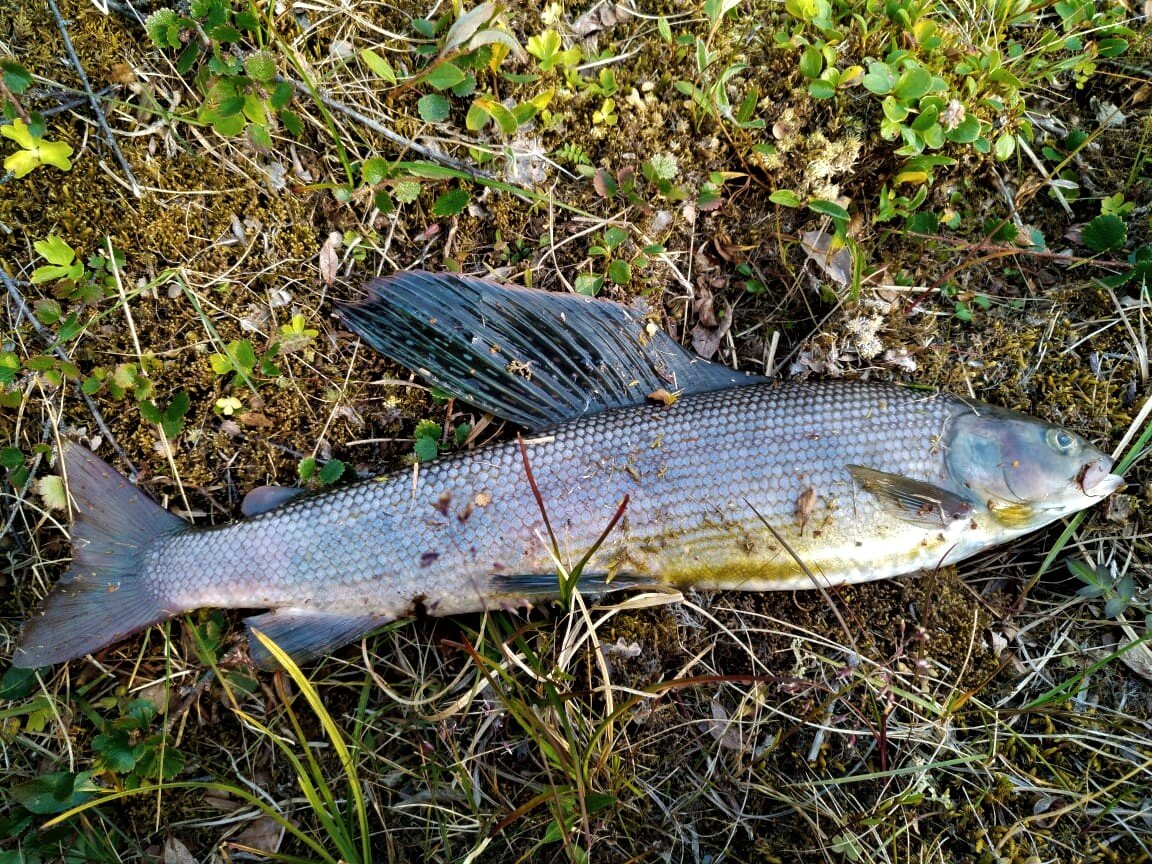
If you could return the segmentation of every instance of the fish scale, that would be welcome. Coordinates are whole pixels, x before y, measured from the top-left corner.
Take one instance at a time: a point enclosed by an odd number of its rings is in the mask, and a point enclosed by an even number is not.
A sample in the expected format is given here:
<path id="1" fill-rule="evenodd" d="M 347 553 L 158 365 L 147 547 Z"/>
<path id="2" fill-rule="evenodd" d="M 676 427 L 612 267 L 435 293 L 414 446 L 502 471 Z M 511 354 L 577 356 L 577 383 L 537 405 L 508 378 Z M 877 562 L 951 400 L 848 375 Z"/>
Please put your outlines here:
<path id="1" fill-rule="evenodd" d="M 1079 435 L 1021 414 L 953 396 L 859 381 L 781 382 L 736 372 L 687 353 L 652 322 L 644 310 L 577 296 L 507 288 L 483 279 L 412 271 L 370 283 L 367 301 L 340 309 L 345 322 L 373 347 L 496 416 L 526 426 L 526 437 L 448 457 L 404 471 L 314 494 L 284 489 L 255 489 L 245 500 L 243 521 L 197 528 L 169 513 L 80 445 L 64 442 L 61 454 L 73 507 L 73 563 L 24 630 L 13 664 L 34 667 L 82 656 L 172 615 L 207 606 L 269 610 L 245 620 L 299 661 L 320 654 L 395 618 L 423 612 L 440 616 L 522 604 L 559 596 L 558 573 L 590 555 L 578 578 L 583 591 L 658 585 L 754 590 L 792 589 L 877 579 L 958 561 L 1092 504 L 1123 485 L 1110 460 Z M 254 660 L 270 660 L 261 645 L 249 642 Z M 537 492 L 556 538 L 550 540 Z"/>

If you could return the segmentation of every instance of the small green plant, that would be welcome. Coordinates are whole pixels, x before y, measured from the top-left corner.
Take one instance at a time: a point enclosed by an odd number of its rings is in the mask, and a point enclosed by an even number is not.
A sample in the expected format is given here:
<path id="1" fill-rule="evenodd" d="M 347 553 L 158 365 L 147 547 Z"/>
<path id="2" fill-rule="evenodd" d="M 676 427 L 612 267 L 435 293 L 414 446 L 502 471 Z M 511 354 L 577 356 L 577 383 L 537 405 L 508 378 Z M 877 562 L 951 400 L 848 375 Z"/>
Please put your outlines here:
<path id="1" fill-rule="evenodd" d="M 243 385 L 254 392 L 261 381 L 279 376 L 282 370 L 273 362 L 281 347 L 280 343 L 273 343 L 262 355 L 258 357 L 252 344 L 248 339 L 230 341 L 226 346 L 224 351 L 212 354 L 209 360 L 214 372 L 221 376 L 233 374 L 229 386 L 234 387 Z"/>
<path id="2" fill-rule="evenodd" d="M 135 699 L 121 707 L 121 716 L 113 720 L 97 718 L 97 727 L 102 731 L 93 739 L 92 746 L 97 755 L 96 765 L 100 770 L 115 775 L 118 787 L 134 790 L 149 780 L 166 780 L 174 778 L 184 769 L 184 755 L 169 745 L 161 724 L 156 723 L 158 712 L 154 703 L 144 699 Z"/>
<path id="3" fill-rule="evenodd" d="M 290 81 L 278 80 L 278 65 L 276 55 L 261 47 L 264 40 L 259 16 L 255 7 L 234 10 L 229 0 L 192 0 L 185 15 L 166 7 L 155 10 L 145 22 L 146 31 L 157 48 L 179 50 L 175 66 L 180 74 L 193 73 L 193 84 L 202 97 L 196 120 L 210 126 L 220 135 L 231 137 L 246 131 L 253 144 L 266 149 L 272 148 L 271 133 L 277 120 L 292 136 L 299 136 L 304 128 L 300 116 L 289 107 L 293 100 L 294 90 Z"/>
<path id="4" fill-rule="evenodd" d="M 1032 128 L 1026 110 L 1030 90 L 1042 88 L 1068 75 L 1081 84 L 1099 57 L 1116 57 L 1127 49 L 1128 30 L 1115 10 L 1097 10 L 1095 4 L 1082 2 L 1024 5 L 996 5 L 968 12 L 968 21 L 931 3 L 854 5 L 832 0 L 785 0 L 784 9 L 793 24 L 775 32 L 775 45 L 798 56 L 799 69 L 814 100 L 835 100 L 857 84 L 880 101 L 879 135 L 895 144 L 893 154 L 906 160 L 892 183 L 883 186 L 881 205 L 874 218 L 880 222 L 908 216 L 927 198 L 917 190 L 913 195 L 896 194 L 899 185 L 931 185 L 935 167 L 954 164 L 954 158 L 938 151 L 971 151 L 1003 161 L 1013 157 L 1021 143 L 1032 140 Z M 1057 26 L 1039 20 L 1046 12 L 1059 20 Z"/>
<path id="5" fill-rule="evenodd" d="M 684 34 L 676 40 L 678 54 L 689 53 L 695 61 L 696 81 L 680 80 L 675 82 L 676 89 L 690 99 L 692 105 L 701 115 L 708 116 L 741 130 L 756 130 L 765 128 L 765 120 L 754 117 L 761 94 L 754 86 L 747 87 L 736 106 L 732 104 L 730 94 L 739 79 L 748 68 L 748 64 L 739 62 L 723 65 L 721 55 L 711 49 L 708 41 L 701 37 Z M 725 10 L 720 17 L 712 21 L 713 33 L 720 20 L 728 9 L 718 5 Z"/>
<path id="6" fill-rule="evenodd" d="M 103 298 L 116 295 L 118 291 L 115 272 L 125 266 L 125 257 L 121 251 L 113 249 L 111 260 L 104 252 L 92 253 L 85 262 L 67 241 L 56 235 L 49 235 L 45 240 L 37 241 L 33 244 L 35 251 L 48 263 L 33 269 L 30 281 L 34 284 L 54 283 L 54 293 L 57 298 L 74 300 L 87 304 L 92 304 Z M 41 319 L 43 323 L 54 324 L 56 320 L 48 321 Z"/>
<path id="7" fill-rule="evenodd" d="M 306 457 L 298 463 L 298 475 L 302 483 L 314 485 L 318 487 L 330 486 L 340 480 L 345 474 L 347 467 L 345 463 L 338 459 L 330 459 L 317 469 L 318 463 L 316 457 Z"/>
<path id="8" fill-rule="evenodd" d="M 571 46 L 567 49 L 563 48 L 561 36 L 556 31 L 549 29 L 540 34 L 530 37 L 527 44 L 527 52 L 538 59 L 541 70 L 546 73 L 578 65 L 581 59 L 581 52 L 579 46 Z"/>
<path id="9" fill-rule="evenodd" d="M 446 441 L 444 435 L 444 427 L 436 421 L 426 419 L 418 422 L 414 432 L 414 458 L 420 462 L 429 462 L 437 458 L 440 453 L 463 445 L 471 433 L 471 425 L 467 423 L 459 423 L 452 429 L 451 441 Z"/>
<path id="10" fill-rule="evenodd" d="M 45 140 L 42 123 L 30 126 L 19 118 L 14 118 L 11 122 L 0 127 L 0 135 L 15 142 L 19 148 L 4 160 L 4 170 L 11 171 L 16 179 L 23 178 L 41 165 L 50 165 L 62 171 L 69 171 L 72 166 L 70 158 L 74 150 L 68 143 Z"/>
<path id="11" fill-rule="evenodd" d="M 1136 603 L 1137 594 L 1135 581 L 1131 573 L 1116 575 L 1110 568 L 1103 566 L 1092 567 L 1086 563 L 1077 559 L 1069 559 L 1067 563 L 1070 573 L 1085 584 L 1077 592 L 1079 596 L 1089 599 L 1104 599 L 1105 603 L 1103 613 L 1104 618 L 1117 618 Z"/>

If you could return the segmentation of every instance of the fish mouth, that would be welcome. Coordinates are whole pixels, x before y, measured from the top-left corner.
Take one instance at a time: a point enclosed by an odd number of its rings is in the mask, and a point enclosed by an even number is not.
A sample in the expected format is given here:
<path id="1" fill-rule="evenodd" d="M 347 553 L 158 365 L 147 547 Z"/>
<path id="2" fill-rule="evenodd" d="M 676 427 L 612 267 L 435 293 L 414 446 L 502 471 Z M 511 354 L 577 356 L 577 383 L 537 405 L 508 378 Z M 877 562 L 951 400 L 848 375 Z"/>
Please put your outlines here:
<path id="1" fill-rule="evenodd" d="M 1089 497 L 1104 498 L 1127 484 L 1122 476 L 1111 473 L 1112 460 L 1106 457 L 1084 465 L 1077 478 L 1077 483 L 1084 494 Z"/>

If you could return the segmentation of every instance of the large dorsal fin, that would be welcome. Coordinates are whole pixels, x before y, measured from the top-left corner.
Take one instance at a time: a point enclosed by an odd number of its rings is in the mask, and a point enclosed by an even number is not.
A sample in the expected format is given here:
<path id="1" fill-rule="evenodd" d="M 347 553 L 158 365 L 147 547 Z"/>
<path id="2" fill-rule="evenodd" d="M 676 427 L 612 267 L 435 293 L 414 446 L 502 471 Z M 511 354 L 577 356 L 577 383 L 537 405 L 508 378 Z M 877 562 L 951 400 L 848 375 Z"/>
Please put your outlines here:
<path id="1" fill-rule="evenodd" d="M 433 384 L 493 414 L 533 429 L 611 408 L 639 405 L 657 390 L 690 393 L 740 386 L 764 380 L 702 359 L 687 352 L 659 328 L 649 328 L 643 312 L 613 302 L 574 295 L 505 286 L 485 279 L 409 270 L 368 282 L 369 297 L 361 303 L 340 307 L 346 325 L 377 351 L 426 377 Z"/>

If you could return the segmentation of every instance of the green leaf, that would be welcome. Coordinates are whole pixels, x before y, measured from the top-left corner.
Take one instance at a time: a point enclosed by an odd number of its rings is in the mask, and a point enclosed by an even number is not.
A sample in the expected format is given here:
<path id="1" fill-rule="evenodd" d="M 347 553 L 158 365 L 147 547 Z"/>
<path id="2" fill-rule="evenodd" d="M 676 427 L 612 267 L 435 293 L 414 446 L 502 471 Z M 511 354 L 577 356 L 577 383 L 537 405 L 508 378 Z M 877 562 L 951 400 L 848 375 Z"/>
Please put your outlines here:
<path id="1" fill-rule="evenodd" d="M 824 215 L 836 220 L 846 222 L 850 219 L 850 215 L 846 209 L 837 203 L 821 199 L 813 199 L 808 202 L 808 209 L 816 213 Z"/>
<path id="2" fill-rule="evenodd" d="M 272 149 L 272 140 L 267 128 L 263 123 L 252 123 L 247 128 L 248 136 L 253 145 L 261 150 L 266 151 Z"/>
<path id="3" fill-rule="evenodd" d="M 190 404 L 189 396 L 184 390 L 180 390 L 173 397 L 168 407 L 164 410 L 160 423 L 166 436 L 170 439 L 175 438 L 182 430 L 184 423 L 184 419 Z"/>
<path id="4" fill-rule="evenodd" d="M 95 736 L 92 742 L 92 747 L 101 754 L 100 760 L 105 768 L 119 774 L 126 774 L 134 768 L 140 756 L 139 748 L 130 741 L 129 734 L 126 730 L 112 730 L 107 733 Z"/>
<path id="5" fill-rule="evenodd" d="M 100 772 L 91 770 L 74 774 L 66 772 L 46 773 L 27 781 L 10 785 L 7 790 L 8 795 L 15 801 L 33 814 L 46 815 L 64 812 L 89 800 L 99 787 L 92 782 L 92 777 Z"/>
<path id="6" fill-rule="evenodd" d="M 869 64 L 869 71 L 863 76 L 862 83 L 865 88 L 876 95 L 888 95 L 896 85 L 896 76 L 894 70 L 885 63 L 874 62 Z"/>
<path id="7" fill-rule="evenodd" d="M 320 482 L 325 485 L 329 485 L 339 480 L 344 473 L 346 465 L 340 460 L 336 459 L 332 459 L 325 464 L 321 470 L 319 476 Z"/>
<path id="8" fill-rule="evenodd" d="M 808 89 L 809 94 L 815 99 L 830 99 L 834 97 L 836 92 L 836 88 L 831 82 L 824 79 L 818 79 L 810 82 Z"/>
<path id="9" fill-rule="evenodd" d="M 414 450 L 417 459 L 422 462 L 429 462 L 437 458 L 439 452 L 438 443 L 435 438 L 420 436 L 415 439 Z"/>
<path id="10" fill-rule="evenodd" d="M 369 185 L 377 185 L 389 177 L 389 163 L 385 159 L 378 157 L 368 158 L 362 165 L 361 170 L 362 180 Z"/>
<path id="11" fill-rule="evenodd" d="M 631 279 L 631 267 L 628 261 L 618 259 L 612 261 L 608 268 L 608 275 L 610 279 L 618 285 L 627 285 Z"/>
<path id="12" fill-rule="evenodd" d="M 432 211 L 436 217 L 448 217 L 456 215 L 463 211 L 470 199 L 469 193 L 465 189 L 457 188 L 444 193 L 437 198 L 433 204 Z"/>
<path id="13" fill-rule="evenodd" d="M 10 667 L 0 678 L 0 700 L 9 701 L 21 700 L 30 695 L 38 689 L 38 684 L 35 669 Z"/>
<path id="14" fill-rule="evenodd" d="M 481 105 L 479 101 L 474 101 L 466 115 L 465 122 L 466 128 L 470 131 L 479 131 L 485 127 L 491 118 L 489 112 Z"/>
<path id="15" fill-rule="evenodd" d="M 1113 251 L 1123 249 L 1127 241 L 1127 225 L 1119 216 L 1112 214 L 1096 216 L 1084 226 L 1082 233 L 1082 242 L 1086 247 L 1095 252 Z"/>
<path id="16" fill-rule="evenodd" d="M 797 208 L 803 205 L 803 201 L 794 191 L 787 189 L 777 190 L 770 194 L 769 199 L 772 203 L 791 208 Z"/>
<path id="17" fill-rule="evenodd" d="M 25 457 L 23 453 L 19 448 L 13 447 L 0 448 L 0 466 L 9 469 L 14 469 L 24 464 Z"/>
<path id="18" fill-rule="evenodd" d="M 15 95 L 21 95 L 32 83 L 32 76 L 22 65 L 10 60 L 2 60 L 0 66 L 2 73 L 4 86 Z"/>
<path id="19" fill-rule="evenodd" d="M 814 45 L 809 45 L 804 50 L 801 55 L 799 67 L 802 74 L 809 79 L 813 79 L 818 78 L 823 68 L 824 59 L 823 54 L 818 46 Z"/>
<path id="20" fill-rule="evenodd" d="M 52 264 L 67 267 L 73 263 L 76 257 L 75 250 L 62 238 L 57 235 L 51 234 L 44 240 L 33 243 L 35 251 Z"/>
<path id="21" fill-rule="evenodd" d="M 505 134 L 511 134 L 515 132 L 519 124 L 515 115 L 501 103 L 494 100 L 485 100 L 484 107 L 493 118 L 501 130 Z"/>
<path id="22" fill-rule="evenodd" d="M 303 131 L 303 124 L 299 117 L 295 112 L 284 109 L 279 112 L 279 117 L 286 130 L 294 137 L 299 138 Z"/>
<path id="23" fill-rule="evenodd" d="M 610 249 L 615 249 L 628 239 L 629 235 L 628 231 L 616 226 L 611 226 L 603 232 L 604 244 Z"/>
<path id="24" fill-rule="evenodd" d="M 975 116 L 967 115 L 965 119 L 952 129 L 945 131 L 945 138 L 955 143 L 963 144 L 972 143 L 979 137 L 980 131 L 980 122 Z"/>
<path id="25" fill-rule="evenodd" d="M 450 62 L 444 62 L 435 66 L 426 73 L 423 80 L 437 90 L 443 90 L 454 86 L 465 79 L 465 73 L 457 66 Z"/>
<path id="26" fill-rule="evenodd" d="M 290 103 L 294 93 L 294 89 L 291 83 L 287 81 L 281 81 L 276 86 L 269 100 L 270 107 L 278 111 Z"/>
<path id="27" fill-rule="evenodd" d="M 906 102 L 918 100 L 930 91 L 932 84 L 932 76 L 927 70 L 919 66 L 913 66 L 905 71 L 896 82 L 893 92 L 897 99 Z"/>
<path id="28" fill-rule="evenodd" d="M 438 94 L 427 94 L 419 99 L 417 103 L 418 112 L 421 118 L 427 122 L 434 123 L 442 122 L 449 116 L 451 107 L 447 98 Z"/>
<path id="29" fill-rule="evenodd" d="M 298 477 L 304 482 L 310 480 L 315 473 L 316 465 L 316 459 L 313 457 L 306 457 L 298 463 Z"/>
<path id="30" fill-rule="evenodd" d="M 1015 151 L 1016 147 L 1016 140 L 1014 134 L 1005 130 L 1000 134 L 995 143 L 994 148 L 994 152 L 995 158 L 999 161 L 1005 161 L 1011 157 Z"/>
<path id="31" fill-rule="evenodd" d="M 586 273 L 579 273 L 574 280 L 574 289 L 576 293 L 588 296 L 596 296 L 599 292 L 603 285 L 604 280 L 604 276 L 598 274 Z"/>
<path id="32" fill-rule="evenodd" d="M 47 326 L 51 326 L 59 321 L 62 315 L 62 311 L 59 302 L 49 298 L 38 300 L 34 303 L 34 310 L 36 318 L 43 324 Z"/>
<path id="33" fill-rule="evenodd" d="M 386 58 L 371 49 L 363 49 L 360 53 L 360 58 L 369 68 L 374 74 L 388 83 L 395 85 L 397 82 L 397 76 L 392 66 Z"/>

